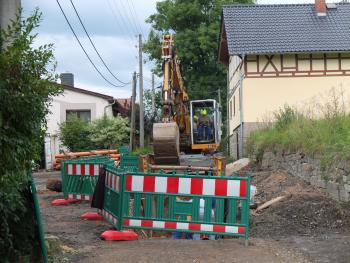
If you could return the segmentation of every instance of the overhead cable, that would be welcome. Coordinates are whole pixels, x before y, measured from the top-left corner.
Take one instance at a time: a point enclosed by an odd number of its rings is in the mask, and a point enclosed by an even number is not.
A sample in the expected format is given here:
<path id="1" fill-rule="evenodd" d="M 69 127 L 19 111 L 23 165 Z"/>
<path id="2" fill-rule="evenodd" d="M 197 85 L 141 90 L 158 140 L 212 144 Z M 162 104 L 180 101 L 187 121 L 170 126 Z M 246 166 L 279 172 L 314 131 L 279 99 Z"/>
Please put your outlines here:
<path id="1" fill-rule="evenodd" d="M 90 62 L 93 66 L 94 68 L 98 73 L 106 82 L 115 87 L 117 87 L 117 88 L 126 86 L 126 84 L 122 85 L 116 85 L 108 80 L 101 72 L 96 66 L 86 51 L 76 34 L 65 13 L 61 5 L 58 0 L 56 0 L 57 3 L 64 17 L 72 32 L 75 37 L 75 38 L 83 51 Z"/>
<path id="2" fill-rule="evenodd" d="M 72 6 L 85 32 L 88 38 L 96 53 L 105 67 L 108 71 L 115 79 L 121 83 L 126 85 L 131 83 L 132 82 L 127 83 L 122 81 L 117 77 L 115 76 L 107 65 L 104 60 L 101 56 L 97 49 L 88 32 L 87 31 L 85 26 L 74 4 L 72 0 L 70 0 Z"/>

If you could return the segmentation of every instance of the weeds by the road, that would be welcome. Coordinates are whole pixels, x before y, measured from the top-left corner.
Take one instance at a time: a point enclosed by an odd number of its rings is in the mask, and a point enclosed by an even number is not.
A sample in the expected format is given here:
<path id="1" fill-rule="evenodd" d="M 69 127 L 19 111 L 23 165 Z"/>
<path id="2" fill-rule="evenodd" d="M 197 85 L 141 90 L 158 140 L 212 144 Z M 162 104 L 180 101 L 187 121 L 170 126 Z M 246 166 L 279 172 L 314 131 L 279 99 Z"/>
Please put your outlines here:
<path id="1" fill-rule="evenodd" d="M 255 154 L 257 161 L 261 161 L 264 151 L 270 151 L 274 152 L 286 150 L 293 151 L 301 151 L 309 155 L 317 154 L 322 156 L 322 168 L 325 169 L 330 166 L 336 161 L 350 160 L 350 116 L 346 110 L 341 96 L 337 96 L 333 90 L 330 101 L 321 105 L 317 103 L 318 109 L 318 114 L 308 114 L 290 106 L 286 106 L 278 111 L 274 113 L 275 120 L 271 126 L 252 133 L 248 141 L 247 147 L 250 154 Z"/>

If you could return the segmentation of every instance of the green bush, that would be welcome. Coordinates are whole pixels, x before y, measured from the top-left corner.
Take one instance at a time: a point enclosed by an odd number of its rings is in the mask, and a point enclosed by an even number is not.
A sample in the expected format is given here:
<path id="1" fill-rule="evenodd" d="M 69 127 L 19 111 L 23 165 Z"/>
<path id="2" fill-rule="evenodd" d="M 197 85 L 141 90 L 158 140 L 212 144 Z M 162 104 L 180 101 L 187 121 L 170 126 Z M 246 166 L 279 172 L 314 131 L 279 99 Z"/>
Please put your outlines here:
<path id="1" fill-rule="evenodd" d="M 63 145 L 73 152 L 78 151 L 86 151 L 100 149 L 115 149 L 121 146 L 129 143 L 129 123 L 127 118 L 118 117 L 112 118 L 104 117 L 97 119 L 90 123 L 82 120 L 76 117 L 71 117 L 68 121 L 61 124 L 60 127 L 60 139 Z"/>
<path id="2" fill-rule="evenodd" d="M 36 35 L 31 32 L 39 25 L 41 14 L 37 9 L 32 16 L 22 20 L 20 16 L 4 31 L 0 31 L 0 159 L 0 254 L 1 262 L 29 262 L 28 258 L 32 256 L 38 241 L 36 233 L 36 224 L 34 215 L 33 202 L 29 186 L 30 179 L 29 175 L 32 165 L 32 161 L 40 159 L 40 153 L 46 125 L 46 117 L 52 96 L 58 95 L 62 91 L 55 83 L 57 79 L 55 72 L 55 64 L 51 45 L 45 45 L 37 47 L 33 45 Z"/>
<path id="3" fill-rule="evenodd" d="M 280 109 L 280 110 L 275 112 L 274 114 L 275 120 L 275 125 L 276 129 L 282 130 L 282 129 L 286 128 L 289 124 L 296 120 L 297 116 L 297 114 L 296 110 L 291 107 L 287 105 L 285 105 L 284 108 Z"/>
<path id="4" fill-rule="evenodd" d="M 142 155 L 153 154 L 153 149 L 150 147 L 145 147 L 141 148 L 138 148 L 131 152 L 133 153 L 130 154 L 135 155 Z"/>
<path id="5" fill-rule="evenodd" d="M 85 151 L 91 150 L 91 142 L 89 137 L 91 132 L 89 123 L 73 115 L 70 119 L 60 125 L 60 139 L 63 145 L 67 147 L 70 151 L 74 152 Z"/>
<path id="6" fill-rule="evenodd" d="M 91 123 L 90 128 L 90 134 L 89 138 L 92 144 L 97 149 L 115 149 L 119 147 L 129 143 L 129 132 L 130 134 L 129 122 L 127 118 L 119 117 L 111 118 L 105 117 L 96 120 Z"/>

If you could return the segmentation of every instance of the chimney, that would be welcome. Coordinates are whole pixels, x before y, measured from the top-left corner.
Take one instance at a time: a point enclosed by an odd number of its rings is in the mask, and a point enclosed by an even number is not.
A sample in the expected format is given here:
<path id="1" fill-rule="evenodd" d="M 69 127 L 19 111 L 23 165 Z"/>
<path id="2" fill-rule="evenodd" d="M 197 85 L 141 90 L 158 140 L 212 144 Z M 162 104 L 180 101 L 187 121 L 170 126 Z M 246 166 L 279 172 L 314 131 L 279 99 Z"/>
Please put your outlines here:
<path id="1" fill-rule="evenodd" d="M 315 10 L 318 16 L 326 16 L 327 9 L 326 0 L 315 0 Z"/>
<path id="2" fill-rule="evenodd" d="M 74 87 L 74 75 L 71 73 L 64 73 L 60 74 L 60 76 L 61 84 L 64 85 Z"/>

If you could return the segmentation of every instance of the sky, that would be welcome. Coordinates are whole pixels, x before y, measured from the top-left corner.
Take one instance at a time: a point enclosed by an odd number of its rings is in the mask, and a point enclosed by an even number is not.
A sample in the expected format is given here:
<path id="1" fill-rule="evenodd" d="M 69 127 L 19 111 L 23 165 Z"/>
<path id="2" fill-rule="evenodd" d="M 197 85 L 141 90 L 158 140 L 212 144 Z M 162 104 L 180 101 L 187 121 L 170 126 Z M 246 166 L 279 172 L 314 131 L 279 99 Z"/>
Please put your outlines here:
<path id="1" fill-rule="evenodd" d="M 138 33 L 142 34 L 145 40 L 150 29 L 150 25 L 144 21 L 152 14 L 156 12 L 156 0 L 74 0 L 73 2 L 89 34 L 101 56 L 114 75 L 124 82 L 130 82 L 134 71 L 138 72 Z M 88 60 L 74 37 L 55 0 L 22 0 L 22 5 L 25 15 L 29 15 L 38 6 L 43 14 L 41 25 L 37 30 L 38 35 L 35 45 L 53 43 L 55 48 L 54 53 L 57 63 L 57 72 L 62 73 L 66 72 L 73 73 L 76 87 L 87 89 L 119 98 L 131 97 L 131 84 L 121 87 L 114 87 L 103 80 L 98 74 Z M 82 28 L 69 0 L 59 0 L 71 24 L 87 52 L 97 67 L 109 81 L 118 86 L 120 84 L 106 69 L 96 54 Z M 144 89 L 149 89 L 151 85 L 151 71 L 153 64 L 144 56 Z M 258 0 L 258 4 L 272 4 L 313 3 L 315 0 Z M 156 84 L 160 83 L 161 79 L 156 78 Z M 330 0 L 326 2 L 339 2 L 339 0 Z"/>

